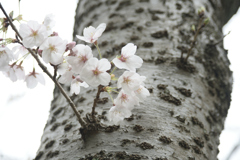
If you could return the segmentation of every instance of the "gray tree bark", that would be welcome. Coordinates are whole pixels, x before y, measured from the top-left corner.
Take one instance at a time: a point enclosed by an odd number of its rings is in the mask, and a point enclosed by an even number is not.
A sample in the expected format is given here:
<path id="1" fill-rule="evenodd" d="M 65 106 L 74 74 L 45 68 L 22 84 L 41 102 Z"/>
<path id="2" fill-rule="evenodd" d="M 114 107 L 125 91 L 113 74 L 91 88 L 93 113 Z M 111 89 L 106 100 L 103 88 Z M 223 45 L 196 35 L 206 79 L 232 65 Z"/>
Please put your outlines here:
<path id="1" fill-rule="evenodd" d="M 101 23 L 107 23 L 107 28 L 99 40 L 100 47 L 104 57 L 111 59 L 120 53 L 121 47 L 130 42 L 138 46 L 137 55 L 145 59 L 142 68 L 138 69 L 138 73 L 147 77 L 145 85 L 152 94 L 144 103 L 134 109 L 131 117 L 124 120 L 120 126 L 110 126 L 105 130 L 101 130 L 89 133 L 84 141 L 79 131 L 80 126 L 72 110 L 56 88 L 55 89 L 49 117 L 41 141 L 41 145 L 34 160 L 44 159 L 61 160 L 91 160 L 96 159 L 100 160 L 125 159 L 137 160 L 142 159 L 167 160 L 200 160 L 204 159 L 217 160 L 219 136 L 224 127 L 224 123 L 231 100 L 232 81 L 232 74 L 229 68 L 227 53 L 223 48 L 222 43 L 216 44 L 223 37 L 221 28 L 235 12 L 239 5 L 239 0 L 234 0 L 230 3 L 226 0 L 203 0 L 199 1 L 191 0 L 102 0 L 94 1 L 80 0 L 76 10 L 75 22 L 73 35 L 76 41 L 75 35 L 82 35 L 83 28 L 91 25 L 96 27 Z M 206 16 L 210 18 L 210 23 L 202 30 L 197 38 L 197 42 L 187 64 L 180 63 L 179 59 L 182 51 L 186 53 L 193 39 L 193 35 L 191 31 L 191 25 L 197 24 L 198 19 L 197 10 L 203 6 L 206 10 Z M 95 88 L 81 89 L 81 95 L 72 97 L 79 111 L 83 117 L 90 112 L 96 92 Z M 101 94 L 101 98 L 98 102 L 96 110 L 97 117 L 105 124 L 111 125 L 106 118 L 106 114 L 112 105 L 106 94 Z M 93 50 L 97 56 L 97 51 Z"/>

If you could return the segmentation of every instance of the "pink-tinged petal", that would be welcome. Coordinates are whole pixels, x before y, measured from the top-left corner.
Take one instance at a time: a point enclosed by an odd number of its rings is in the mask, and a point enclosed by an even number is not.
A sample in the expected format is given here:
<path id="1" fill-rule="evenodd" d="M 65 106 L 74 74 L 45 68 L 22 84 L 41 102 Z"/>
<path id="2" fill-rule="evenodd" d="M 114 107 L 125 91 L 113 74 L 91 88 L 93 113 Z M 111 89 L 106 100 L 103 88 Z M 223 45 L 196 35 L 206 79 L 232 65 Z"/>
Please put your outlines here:
<path id="1" fill-rule="evenodd" d="M 123 62 L 117 58 L 114 58 L 112 62 L 114 63 L 117 68 L 122 69 L 126 69 L 131 71 L 136 72 L 136 69 L 134 68 L 130 68 L 127 64 L 127 62 Z"/>
<path id="2" fill-rule="evenodd" d="M 79 85 L 85 88 L 88 88 L 90 86 L 85 82 L 84 82 Z"/>
<path id="3" fill-rule="evenodd" d="M 63 63 L 58 66 L 58 68 L 57 72 L 61 75 L 63 75 L 69 68 L 69 64 L 66 62 Z"/>
<path id="4" fill-rule="evenodd" d="M 109 83 L 111 79 L 111 77 L 109 73 L 105 72 L 104 72 L 100 74 L 99 77 L 99 82 L 100 84 L 105 86 L 109 85 Z"/>
<path id="5" fill-rule="evenodd" d="M 58 53 L 51 53 L 50 56 L 51 56 L 51 60 L 50 63 L 54 64 L 52 65 L 57 65 L 63 62 L 63 58 L 62 54 Z"/>
<path id="6" fill-rule="evenodd" d="M 42 54 L 42 58 L 45 63 L 49 63 L 51 59 L 51 54 L 50 54 L 45 51 L 43 51 Z"/>
<path id="7" fill-rule="evenodd" d="M 40 29 L 41 25 L 36 21 L 28 21 L 27 24 L 35 31 Z"/>
<path id="8" fill-rule="evenodd" d="M 74 72 L 68 71 L 66 72 L 62 75 L 61 76 L 58 80 L 60 83 L 65 84 L 70 84 L 72 80 L 72 77 L 73 73 Z"/>
<path id="9" fill-rule="evenodd" d="M 121 54 L 125 56 L 131 56 L 135 54 L 136 52 L 137 46 L 132 43 L 129 43 L 123 47 L 121 51 Z"/>
<path id="10" fill-rule="evenodd" d="M 26 24 L 20 24 L 19 31 L 20 35 L 24 38 L 32 33 L 29 26 Z"/>
<path id="11" fill-rule="evenodd" d="M 40 73 L 36 74 L 36 75 L 38 82 L 42 84 L 43 85 L 45 85 L 45 80 L 42 74 Z"/>
<path id="12" fill-rule="evenodd" d="M 71 84 L 70 92 L 71 96 L 74 92 L 77 96 L 80 92 L 80 87 L 78 83 L 79 83 L 81 82 L 76 82 L 76 80 L 73 80 Z"/>
<path id="13" fill-rule="evenodd" d="M 35 45 L 34 42 L 34 38 L 32 37 L 27 37 L 23 39 L 23 44 L 26 48 L 30 48 L 34 46 Z"/>
<path id="14" fill-rule="evenodd" d="M 104 23 L 100 24 L 96 29 L 96 31 L 93 37 L 93 39 L 96 39 L 97 40 L 102 34 L 106 28 L 106 24 Z"/>
<path id="15" fill-rule="evenodd" d="M 111 65 L 109 61 L 107 59 L 103 58 L 99 60 L 98 63 L 98 67 L 100 71 L 104 71 L 104 72 L 111 69 Z"/>
<path id="16" fill-rule="evenodd" d="M 140 56 L 133 55 L 129 57 L 126 62 L 129 68 L 132 68 L 129 70 L 135 70 L 135 68 L 140 68 L 141 67 L 143 62 L 142 58 L 138 57 Z"/>
<path id="17" fill-rule="evenodd" d="M 27 87 L 31 89 L 35 88 L 36 87 L 38 82 L 34 76 L 29 76 L 25 79 Z"/>
<path id="18" fill-rule="evenodd" d="M 76 36 L 77 38 L 81 40 L 86 41 L 85 37 L 77 35 Z"/>

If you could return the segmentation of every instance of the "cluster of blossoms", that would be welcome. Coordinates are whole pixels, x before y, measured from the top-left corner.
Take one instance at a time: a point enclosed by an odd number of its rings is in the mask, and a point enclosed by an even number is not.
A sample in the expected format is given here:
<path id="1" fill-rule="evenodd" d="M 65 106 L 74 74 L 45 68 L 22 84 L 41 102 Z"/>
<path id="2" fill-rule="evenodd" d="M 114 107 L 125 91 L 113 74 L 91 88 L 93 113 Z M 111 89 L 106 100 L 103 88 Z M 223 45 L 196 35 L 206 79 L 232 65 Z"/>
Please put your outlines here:
<path id="1" fill-rule="evenodd" d="M 125 118 L 129 117 L 133 108 L 141 102 L 149 95 L 149 91 L 145 88 L 143 82 L 147 78 L 136 73 L 136 68 L 141 68 L 143 61 L 140 57 L 135 55 L 137 49 L 136 45 L 129 43 L 121 49 L 121 55 L 116 57 L 110 63 L 108 59 L 102 58 L 97 41 L 104 31 L 106 27 L 105 23 L 100 24 L 97 28 L 91 26 L 84 29 L 83 36 L 77 36 L 77 38 L 86 42 L 94 44 L 98 50 L 100 59 L 93 57 L 92 49 L 88 45 L 78 44 L 76 46 L 76 42 L 72 42 L 68 43 L 67 41 L 60 38 L 57 33 L 52 31 L 52 27 L 55 25 L 54 16 L 50 14 L 46 16 L 42 25 L 35 21 L 29 21 L 25 24 L 20 24 L 19 32 L 23 39 L 21 45 L 15 47 L 11 50 L 4 45 L 0 46 L 0 70 L 13 81 L 24 79 L 28 88 L 34 88 L 38 82 L 44 84 L 44 79 L 41 73 L 36 72 L 35 69 L 26 76 L 22 65 L 23 61 L 29 54 L 27 48 L 31 48 L 35 47 L 36 54 L 40 56 L 45 63 L 49 63 L 56 68 L 60 76 L 58 80 L 60 83 L 70 85 L 70 95 L 76 94 L 80 94 L 80 87 L 84 87 L 86 88 L 90 86 L 94 87 L 103 86 L 104 91 L 108 92 L 110 96 L 112 91 L 118 92 L 112 87 L 108 86 L 111 80 L 117 80 L 113 72 L 117 68 L 126 70 L 118 79 L 117 88 L 121 89 L 116 99 L 113 100 L 113 105 L 109 111 L 108 118 L 116 124 Z M 111 63 L 115 65 L 115 67 L 110 74 L 109 72 L 111 69 Z M 14 63 L 8 64 L 14 60 Z M 22 57 L 18 59 L 20 54 Z M 19 64 L 17 63 L 21 60 Z"/>

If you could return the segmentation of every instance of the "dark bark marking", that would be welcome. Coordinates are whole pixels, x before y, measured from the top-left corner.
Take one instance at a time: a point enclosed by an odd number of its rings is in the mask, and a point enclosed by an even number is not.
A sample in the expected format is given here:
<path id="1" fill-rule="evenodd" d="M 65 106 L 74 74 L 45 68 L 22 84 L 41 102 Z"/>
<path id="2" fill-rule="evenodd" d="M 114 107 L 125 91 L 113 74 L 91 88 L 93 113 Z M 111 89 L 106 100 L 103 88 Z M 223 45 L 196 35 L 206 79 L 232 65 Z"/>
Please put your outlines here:
<path id="1" fill-rule="evenodd" d="M 117 25 L 113 22 L 109 22 L 106 27 L 105 32 L 104 30 L 105 33 L 110 31 L 113 30 L 117 29 Z"/>
<path id="2" fill-rule="evenodd" d="M 67 124 L 64 128 L 65 131 L 69 131 L 72 127 L 72 124 Z"/>
<path id="3" fill-rule="evenodd" d="M 106 47 L 104 46 L 108 45 L 108 41 L 104 41 L 98 45 L 101 47 Z"/>
<path id="4" fill-rule="evenodd" d="M 172 103 L 176 105 L 177 106 L 181 105 L 181 101 L 175 97 L 174 97 L 168 93 L 161 93 L 160 91 L 160 95 L 159 95 L 161 99 L 162 99 L 170 103 Z"/>
<path id="5" fill-rule="evenodd" d="M 140 125 L 135 125 L 133 128 L 133 130 L 137 131 L 135 132 L 140 132 L 144 130 L 144 128 Z"/>
<path id="6" fill-rule="evenodd" d="M 209 143 L 208 144 L 208 148 L 211 150 L 213 150 L 213 146 Z"/>
<path id="7" fill-rule="evenodd" d="M 159 137 L 159 141 L 160 141 L 166 144 L 169 144 L 173 141 L 168 137 L 164 136 L 160 136 L 162 137 Z"/>
<path id="8" fill-rule="evenodd" d="M 158 31 L 154 33 L 151 34 L 151 37 L 156 38 L 158 39 L 166 37 L 164 38 L 168 38 L 168 31 L 166 30 L 162 30 L 164 31 Z"/>
<path id="9" fill-rule="evenodd" d="M 204 132 L 204 137 L 206 141 L 209 141 L 210 137 L 209 139 L 209 134 L 205 133 Z"/>
<path id="10" fill-rule="evenodd" d="M 131 41 L 135 41 L 140 39 L 140 37 L 135 35 L 132 35 L 130 38 Z"/>
<path id="11" fill-rule="evenodd" d="M 53 131 L 55 131 L 60 125 L 60 123 L 55 123 L 50 130 Z"/>
<path id="12" fill-rule="evenodd" d="M 164 14 L 166 12 L 159 10 L 151 10 L 149 7 L 148 12 L 151 14 Z"/>
<path id="13" fill-rule="evenodd" d="M 152 20 L 155 21 L 159 20 L 160 18 L 154 14 L 152 16 Z"/>
<path id="14" fill-rule="evenodd" d="M 107 97 L 103 97 L 105 98 L 97 99 L 97 103 L 102 104 L 104 104 L 108 102 L 108 98 Z"/>
<path id="15" fill-rule="evenodd" d="M 183 61 L 179 58 L 177 61 L 177 63 L 176 63 L 178 68 L 190 73 L 195 73 L 196 71 L 196 67 L 191 64 L 188 62 L 184 63 L 186 62 L 181 62 Z"/>
<path id="16" fill-rule="evenodd" d="M 113 126 L 108 126 L 105 128 L 105 132 L 112 132 L 117 130 L 121 127 L 118 125 L 111 125 Z"/>
<path id="17" fill-rule="evenodd" d="M 158 89 L 162 89 L 165 90 L 168 85 L 160 84 L 158 84 L 157 87 Z"/>
<path id="18" fill-rule="evenodd" d="M 63 139 L 62 142 L 62 144 L 65 144 L 69 142 L 69 139 L 65 138 L 67 139 Z"/>
<path id="19" fill-rule="evenodd" d="M 121 141 L 121 145 L 122 147 L 129 143 L 135 143 L 134 140 L 124 139 Z"/>
<path id="20" fill-rule="evenodd" d="M 62 123 L 62 125 L 65 125 L 68 121 L 69 120 L 64 120 Z"/>
<path id="21" fill-rule="evenodd" d="M 116 0 L 108 0 L 104 3 L 107 5 L 112 5 L 116 3 L 118 1 Z"/>
<path id="22" fill-rule="evenodd" d="M 53 116 L 50 121 L 50 124 L 54 123 L 56 120 L 57 119 Z"/>
<path id="23" fill-rule="evenodd" d="M 77 101 L 77 103 L 80 103 L 85 101 L 87 99 L 84 97 L 80 97 Z"/>
<path id="24" fill-rule="evenodd" d="M 184 132 L 190 133 L 190 130 L 185 127 L 186 126 L 178 125 L 174 125 L 178 128 L 182 130 L 180 131 L 186 131 Z"/>
<path id="25" fill-rule="evenodd" d="M 179 146 L 183 148 L 189 150 L 187 149 L 191 149 L 190 148 L 189 144 L 182 140 L 179 142 Z"/>
<path id="26" fill-rule="evenodd" d="M 52 147 L 55 142 L 55 140 L 52 140 L 45 145 L 45 149 L 47 149 L 51 147 Z"/>
<path id="27" fill-rule="evenodd" d="M 196 117 L 191 117 L 191 120 L 194 125 L 197 125 L 201 127 L 201 128 L 205 128 L 204 127 L 203 123 L 199 121 Z"/>
<path id="28" fill-rule="evenodd" d="M 183 123 L 185 122 L 186 118 L 180 115 L 179 114 L 176 118 L 177 120 Z"/>
<path id="29" fill-rule="evenodd" d="M 116 11 L 118 11 L 122 9 L 123 7 L 127 7 L 127 6 L 131 5 L 131 1 L 129 0 L 123 0 L 123 1 L 119 3 L 118 8 L 117 6 Z"/>
<path id="30" fill-rule="evenodd" d="M 200 147 L 203 148 L 204 146 L 204 141 L 199 137 L 194 137 L 193 139 L 196 144 Z"/>
<path id="31" fill-rule="evenodd" d="M 132 27 L 134 24 L 134 22 L 132 21 L 128 22 L 127 22 L 120 27 L 121 30 L 124 29 Z"/>
<path id="32" fill-rule="evenodd" d="M 61 107 L 57 109 L 53 114 L 55 116 L 57 116 L 63 109 L 63 107 Z"/>
<path id="33" fill-rule="evenodd" d="M 135 9 L 136 14 L 137 13 L 141 13 L 145 10 L 144 9 L 140 7 L 141 8 Z"/>
<path id="34" fill-rule="evenodd" d="M 155 61 L 156 66 L 157 64 L 161 64 L 165 62 L 166 60 L 166 59 L 162 57 L 158 57 Z"/>
<path id="35" fill-rule="evenodd" d="M 40 151 L 36 156 L 34 160 L 38 160 L 43 156 L 44 152 L 42 151 Z"/>
<path id="36" fill-rule="evenodd" d="M 202 152 L 199 147 L 192 145 L 192 149 L 193 149 L 195 153 L 200 154 L 202 154 Z"/>
<path id="37" fill-rule="evenodd" d="M 151 149 L 153 149 L 155 147 L 149 143 L 145 142 L 142 143 L 137 145 L 138 146 L 144 150 Z"/>
<path id="38" fill-rule="evenodd" d="M 148 48 L 153 47 L 154 43 L 153 45 L 153 42 L 144 42 L 142 45 L 143 47 Z"/>
<path id="39" fill-rule="evenodd" d="M 177 10 L 181 10 L 182 9 L 182 5 L 178 3 L 176 3 L 176 6 Z"/>
<path id="40" fill-rule="evenodd" d="M 183 95 L 187 97 L 191 97 L 192 93 L 190 89 L 181 88 L 180 86 L 180 88 L 176 87 L 173 87 Z"/>
<path id="41" fill-rule="evenodd" d="M 58 149 L 57 151 L 51 152 L 53 151 L 47 152 L 49 153 L 45 156 L 48 158 L 52 158 L 58 155 L 59 153 Z"/>
<path id="42" fill-rule="evenodd" d="M 125 118 L 125 120 L 130 121 L 134 120 L 134 114 L 132 114 L 129 118 Z"/>

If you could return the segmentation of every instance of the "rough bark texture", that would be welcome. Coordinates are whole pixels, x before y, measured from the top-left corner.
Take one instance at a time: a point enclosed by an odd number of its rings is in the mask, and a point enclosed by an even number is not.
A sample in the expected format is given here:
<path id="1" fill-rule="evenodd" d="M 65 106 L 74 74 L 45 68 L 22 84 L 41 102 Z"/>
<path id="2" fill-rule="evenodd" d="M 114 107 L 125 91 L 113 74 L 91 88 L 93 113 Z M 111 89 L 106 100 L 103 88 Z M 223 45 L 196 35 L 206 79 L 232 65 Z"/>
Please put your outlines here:
<path id="1" fill-rule="evenodd" d="M 169 160 L 177 159 L 182 160 L 198 160 L 202 159 L 217 160 L 219 139 L 231 100 L 232 80 L 232 74 L 229 68 L 229 62 L 227 58 L 227 53 L 223 48 L 222 44 L 212 45 L 222 38 L 221 27 L 233 13 L 225 14 L 229 12 L 223 5 L 228 1 L 212 0 L 203 0 L 199 1 L 187 0 L 102 0 L 94 1 L 80 0 L 76 11 L 74 35 L 82 35 L 83 28 L 90 25 L 95 26 L 103 22 L 107 23 L 107 29 L 99 40 L 100 47 L 106 58 L 113 59 L 125 44 L 131 42 L 138 46 L 137 54 L 144 59 L 144 65 L 137 71 L 148 78 L 145 84 L 151 93 L 150 97 L 138 107 L 133 110 L 133 115 L 129 118 L 124 120 L 120 126 L 111 126 L 105 131 L 98 131 L 87 135 L 84 142 L 79 131 L 80 126 L 73 112 L 65 100 L 55 88 L 54 93 L 54 99 L 51 107 L 49 119 L 44 130 L 42 141 L 35 160 L 44 159 L 62 160 L 105 159 L 131 159 L 135 160 L 142 159 Z M 179 63 L 181 52 L 189 48 L 193 35 L 190 29 L 192 24 L 196 25 L 198 20 L 197 11 L 202 5 L 206 8 L 206 14 L 210 19 L 210 23 L 201 32 L 197 39 L 197 43 L 187 65 Z M 83 117 L 91 110 L 93 99 L 96 94 L 96 89 L 82 89 L 79 96 L 72 97 Z M 106 113 L 111 106 L 106 94 L 102 94 L 96 109 L 97 115 L 105 124 L 109 124 L 106 118 Z M 219 11 L 216 6 L 224 7 L 224 12 Z M 93 52 L 97 55 L 97 51 L 93 48 Z"/>

